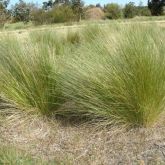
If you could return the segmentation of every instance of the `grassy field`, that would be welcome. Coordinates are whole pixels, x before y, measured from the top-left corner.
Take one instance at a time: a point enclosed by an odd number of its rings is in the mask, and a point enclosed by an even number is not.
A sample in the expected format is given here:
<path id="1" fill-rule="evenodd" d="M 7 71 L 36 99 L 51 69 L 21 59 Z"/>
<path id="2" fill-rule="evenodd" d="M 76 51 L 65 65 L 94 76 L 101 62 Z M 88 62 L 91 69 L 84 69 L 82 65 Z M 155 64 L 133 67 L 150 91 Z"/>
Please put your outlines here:
<path id="1" fill-rule="evenodd" d="M 145 22 L 151 23 L 154 22 L 165 22 L 165 16 L 159 16 L 153 17 L 155 16 L 149 17 L 142 16 L 140 17 L 137 16 L 137 17 L 130 19 L 126 19 L 110 20 L 92 20 L 94 21 L 90 20 L 91 21 L 84 20 L 78 23 L 77 22 L 69 23 L 63 23 L 47 25 L 34 26 L 32 22 L 25 24 L 22 22 L 15 23 L 9 24 L 11 23 L 5 24 L 4 28 L 0 29 L 2 31 L 9 31 L 25 29 L 30 29 L 28 30 L 36 29 L 49 28 L 47 29 L 53 28 L 67 26 L 84 25 L 88 24 L 88 25 L 97 23 L 98 24 L 117 23 L 116 22 L 122 23 L 127 22 Z"/>
<path id="2" fill-rule="evenodd" d="M 7 143 L 7 145 L 16 146 L 16 149 L 4 146 L 0 151 L 0 163 L 4 163 L 14 164 L 19 161 L 35 164 L 40 163 L 47 164 L 47 161 L 52 161 L 52 165 L 58 163 L 65 164 L 117 164 L 121 162 L 123 164 L 160 164 L 165 162 L 163 143 L 165 134 L 164 129 L 165 83 L 165 44 L 165 30 L 163 18 L 155 20 L 155 18 L 144 18 L 140 23 L 136 17 L 136 21 L 116 22 L 112 21 L 104 23 L 98 23 L 92 22 L 87 27 L 86 23 L 64 27 L 63 25 L 57 26 L 48 26 L 35 28 L 31 28 L 27 24 L 28 29 L 21 31 L 7 31 L 1 32 L 0 47 L 0 90 L 1 97 L 0 114 L 0 141 Z"/>

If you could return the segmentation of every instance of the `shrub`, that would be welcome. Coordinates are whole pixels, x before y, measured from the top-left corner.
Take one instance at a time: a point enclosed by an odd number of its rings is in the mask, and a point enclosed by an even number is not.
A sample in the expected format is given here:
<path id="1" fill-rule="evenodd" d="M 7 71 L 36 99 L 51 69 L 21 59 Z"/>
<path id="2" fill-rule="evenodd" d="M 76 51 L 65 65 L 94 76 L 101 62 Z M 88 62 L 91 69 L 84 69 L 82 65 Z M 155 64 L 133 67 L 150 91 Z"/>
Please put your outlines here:
<path id="1" fill-rule="evenodd" d="M 110 3 L 112 4 L 107 4 L 105 7 L 106 17 L 110 19 L 117 19 L 121 18 L 122 14 L 122 11 L 120 6 L 116 3 Z"/>
<path id="2" fill-rule="evenodd" d="M 141 6 L 143 7 L 138 7 L 138 15 L 141 16 L 151 16 L 151 11 L 147 8 L 149 7 L 145 7 Z"/>
<path id="3" fill-rule="evenodd" d="M 40 25 L 50 23 L 47 21 L 51 18 L 49 18 L 49 14 L 45 13 L 45 11 L 41 9 L 37 10 L 36 10 L 31 13 L 32 21 L 35 25 Z"/>
<path id="4" fill-rule="evenodd" d="M 55 7 L 49 11 L 45 11 L 40 9 L 41 10 L 37 10 L 32 13 L 32 21 L 33 21 L 35 25 L 48 24 L 57 23 L 61 23 L 74 21 L 75 18 L 72 10 L 69 6 L 63 5 L 61 6 L 59 6 Z"/>
<path id="5" fill-rule="evenodd" d="M 64 92 L 67 97 L 75 103 L 76 107 L 65 113 L 71 116 L 78 116 L 95 119 L 105 124 L 118 123 L 126 124 L 130 126 L 151 126 L 164 111 L 165 101 L 165 59 L 164 55 L 165 51 L 164 39 L 165 37 L 163 31 L 157 27 L 134 25 L 135 26 L 128 25 L 125 27 L 122 25 L 115 30 L 104 31 L 105 35 L 101 37 L 96 37 L 91 43 L 86 43 L 78 50 L 76 52 L 67 64 L 63 77 L 64 88 Z"/>
<path id="6" fill-rule="evenodd" d="M 51 11 L 53 19 L 52 21 L 54 21 L 51 23 L 60 23 L 69 22 L 73 21 L 75 16 L 74 15 L 73 10 L 68 6 L 62 5 L 64 6 L 54 7 L 52 11 Z"/>
<path id="7" fill-rule="evenodd" d="M 133 2 L 129 2 L 129 3 L 125 5 L 124 10 L 124 17 L 127 18 L 132 18 L 136 16 L 137 12 L 136 6 L 135 6 Z"/>

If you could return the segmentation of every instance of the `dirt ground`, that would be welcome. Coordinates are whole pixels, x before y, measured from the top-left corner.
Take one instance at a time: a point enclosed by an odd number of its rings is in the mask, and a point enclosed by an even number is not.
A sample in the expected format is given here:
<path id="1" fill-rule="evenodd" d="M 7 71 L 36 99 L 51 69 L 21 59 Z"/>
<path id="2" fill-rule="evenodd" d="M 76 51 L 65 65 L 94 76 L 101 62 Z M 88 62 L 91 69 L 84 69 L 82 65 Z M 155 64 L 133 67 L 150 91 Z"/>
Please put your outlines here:
<path id="1" fill-rule="evenodd" d="M 72 124 L 68 122 L 63 123 L 63 122 L 52 119 L 47 119 L 37 114 L 28 114 L 24 112 L 17 110 L 13 108 L 9 108 L 5 113 L 5 117 L 1 120 L 0 129 L 0 141 L 9 144 L 11 144 L 22 150 L 24 150 L 35 157 L 40 157 L 46 160 L 51 160 L 55 159 L 62 164 L 70 165 L 115 165 L 117 164 L 124 165 L 128 164 L 133 165 L 161 165 L 165 164 L 165 127 L 163 122 L 158 123 L 152 128 L 135 128 L 129 129 L 118 127 L 100 128 L 86 124 Z M 3 114 L 4 107 L 1 104 L 1 114 Z"/>

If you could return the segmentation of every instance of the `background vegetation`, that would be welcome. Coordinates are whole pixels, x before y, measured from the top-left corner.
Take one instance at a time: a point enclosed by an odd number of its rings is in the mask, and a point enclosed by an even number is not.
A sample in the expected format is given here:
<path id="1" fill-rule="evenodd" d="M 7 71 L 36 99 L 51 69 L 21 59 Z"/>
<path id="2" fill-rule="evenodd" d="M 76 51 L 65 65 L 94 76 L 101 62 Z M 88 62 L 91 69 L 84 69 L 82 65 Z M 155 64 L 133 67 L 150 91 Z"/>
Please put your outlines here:
<path id="1" fill-rule="evenodd" d="M 148 1 L 148 6 L 143 6 L 142 2 L 137 6 L 132 2 L 127 3 L 124 7 L 123 7 L 116 3 L 110 3 L 103 6 L 99 4 L 93 5 L 85 5 L 82 0 L 57 0 L 53 1 L 51 0 L 44 2 L 43 3 L 42 7 L 38 7 L 38 6 L 32 3 L 26 3 L 25 1 L 21 0 L 10 8 L 8 8 L 9 0 L 1 0 L 0 3 L 0 24 L 2 28 L 6 22 L 7 23 L 23 22 L 26 24 L 27 22 L 32 21 L 35 25 L 48 24 L 68 22 L 72 22 L 76 21 L 78 22 L 83 19 L 90 19 L 89 17 L 91 16 L 91 19 L 110 19 L 132 18 L 136 16 L 159 16 L 164 14 L 164 9 L 163 7 L 165 4 L 163 0 L 158 0 L 160 1 L 154 0 Z M 101 16 L 96 16 L 101 14 Z M 103 13 L 105 13 L 105 16 L 104 15 Z M 95 9 L 97 8 L 98 10 Z"/>

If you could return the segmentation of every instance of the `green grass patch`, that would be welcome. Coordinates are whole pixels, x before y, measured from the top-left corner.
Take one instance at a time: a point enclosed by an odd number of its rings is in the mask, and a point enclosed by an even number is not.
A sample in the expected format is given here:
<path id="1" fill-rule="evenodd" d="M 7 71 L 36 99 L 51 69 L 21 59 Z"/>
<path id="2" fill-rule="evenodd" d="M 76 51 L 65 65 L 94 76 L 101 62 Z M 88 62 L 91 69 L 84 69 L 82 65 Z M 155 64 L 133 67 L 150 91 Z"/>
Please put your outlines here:
<path id="1" fill-rule="evenodd" d="M 117 24 L 113 25 L 111 24 L 106 26 L 101 26 L 94 25 L 78 31 L 69 31 L 63 35 L 52 32 L 46 32 L 42 33 L 36 32 L 31 33 L 28 40 L 20 39 L 21 40 L 5 37 L 0 40 L 0 86 L 2 94 L 20 108 L 27 109 L 36 109 L 44 114 L 48 115 L 53 113 L 57 113 L 62 116 L 77 118 L 86 118 L 92 121 L 102 122 L 104 125 L 115 124 L 125 124 L 129 126 L 150 126 L 154 124 L 164 112 L 165 100 L 165 44 L 165 35 L 164 30 L 154 24 L 148 25 L 131 24 L 127 25 Z M 60 108 L 65 101 L 70 103 L 74 103 L 74 106 Z"/>
<path id="2" fill-rule="evenodd" d="M 0 152 L 0 165 L 8 164 L 9 165 L 35 165 L 33 164 L 38 165 L 44 165 L 53 164 L 51 165 L 58 164 L 62 164 L 59 162 L 57 162 L 53 160 L 51 161 L 47 161 L 40 158 L 35 158 L 29 154 L 28 154 L 24 151 L 17 149 L 16 148 L 11 146 L 7 146 L 1 145 Z"/>
<path id="3" fill-rule="evenodd" d="M 164 74 L 165 66 L 165 50 L 164 39 L 165 37 L 163 31 L 158 27 L 154 28 L 151 26 L 130 25 L 128 26 L 119 26 L 114 29 L 111 26 L 108 31 L 100 28 L 101 34 L 89 43 L 84 43 L 66 65 L 64 77 L 65 94 L 76 103 L 76 107 L 71 111 L 65 111 L 71 115 L 84 116 L 105 122 L 103 124 L 120 123 L 133 126 L 150 126 L 155 122 L 164 111 L 165 101 L 165 72 Z"/>

